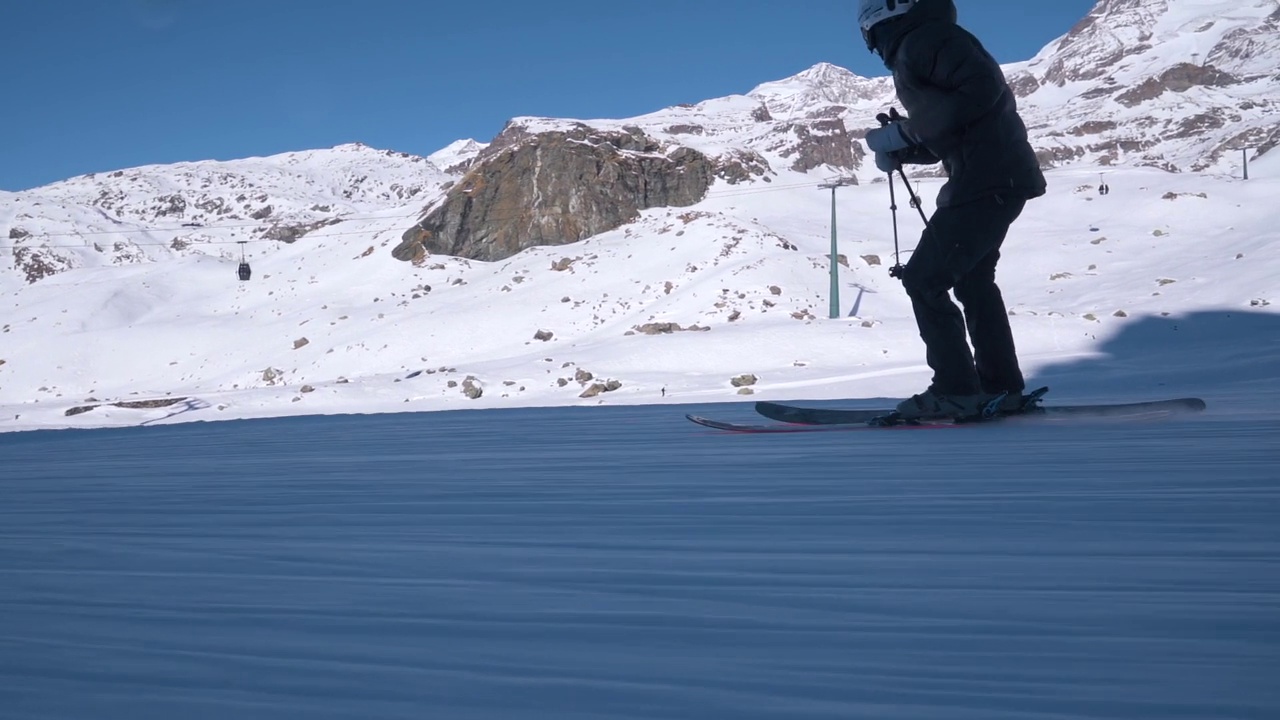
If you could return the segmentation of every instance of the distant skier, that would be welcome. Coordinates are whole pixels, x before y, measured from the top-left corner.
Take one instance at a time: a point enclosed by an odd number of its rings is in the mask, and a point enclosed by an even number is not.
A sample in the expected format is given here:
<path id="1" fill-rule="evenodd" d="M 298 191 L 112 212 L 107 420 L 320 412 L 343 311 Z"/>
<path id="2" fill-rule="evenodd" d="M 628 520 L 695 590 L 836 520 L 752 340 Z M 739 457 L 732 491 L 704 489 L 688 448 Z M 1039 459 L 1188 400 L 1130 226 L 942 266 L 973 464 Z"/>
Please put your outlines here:
<path id="1" fill-rule="evenodd" d="M 941 161 L 949 179 L 938 193 L 935 212 L 900 277 L 911 301 L 933 378 L 929 389 L 899 404 L 897 409 L 905 418 L 972 417 L 1000 393 L 1009 393 L 999 409 L 1017 410 L 1025 387 L 1002 295 L 994 279 L 1002 241 L 1029 199 L 1045 194 L 1046 183 L 1012 93 L 998 64 L 975 37 L 956 24 L 957 14 L 953 0 L 859 0 L 858 20 L 868 49 L 878 54 L 893 74 L 896 93 L 907 114 L 865 135 L 879 169 L 890 173 L 904 163 L 932 164 Z M 964 308 L 962 312 L 948 296 L 951 289 Z"/>

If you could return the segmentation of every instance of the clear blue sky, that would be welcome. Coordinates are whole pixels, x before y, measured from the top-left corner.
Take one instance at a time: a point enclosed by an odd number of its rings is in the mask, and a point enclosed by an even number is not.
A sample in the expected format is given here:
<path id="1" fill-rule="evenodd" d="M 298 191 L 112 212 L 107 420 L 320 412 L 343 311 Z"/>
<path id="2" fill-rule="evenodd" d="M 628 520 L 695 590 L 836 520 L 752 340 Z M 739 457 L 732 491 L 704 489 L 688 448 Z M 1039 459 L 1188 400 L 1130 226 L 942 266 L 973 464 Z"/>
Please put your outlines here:
<path id="1" fill-rule="evenodd" d="M 640 4 L 601 0 L 556 0 L 550 3 L 475 0 L 6 0 L 0 6 L 3 111 L 0 115 L 0 190 L 20 190 L 84 173 L 187 160 L 239 158 L 353 142 L 424 155 L 464 137 L 488 142 L 510 117 L 521 115 L 588 118 L 625 118 L 676 104 L 746 92 L 761 82 L 784 78 L 825 60 L 865 75 L 884 75 L 883 65 L 862 46 L 853 22 L 857 0 L 653 0 Z M 1057 0 L 1015 4 L 998 0 L 958 0 L 961 24 L 975 32 L 1002 63 L 1027 59 L 1089 12 L 1094 0 Z"/>

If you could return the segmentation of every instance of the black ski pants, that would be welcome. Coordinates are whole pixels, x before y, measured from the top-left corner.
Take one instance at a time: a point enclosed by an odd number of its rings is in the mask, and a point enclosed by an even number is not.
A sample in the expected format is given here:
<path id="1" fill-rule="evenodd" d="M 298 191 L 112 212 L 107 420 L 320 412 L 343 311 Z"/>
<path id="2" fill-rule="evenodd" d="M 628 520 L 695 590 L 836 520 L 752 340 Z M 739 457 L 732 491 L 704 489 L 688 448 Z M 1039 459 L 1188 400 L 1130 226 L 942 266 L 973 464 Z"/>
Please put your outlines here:
<path id="1" fill-rule="evenodd" d="M 934 373 L 932 387 L 940 394 L 1019 393 L 1025 388 L 1002 295 L 994 279 L 1000 249 L 1009 228 L 1023 210 L 1026 199 L 994 195 L 956 206 L 937 209 L 901 276 L 911 301 L 921 337 L 927 347 L 927 363 Z M 958 308 L 948 295 L 951 290 L 964 309 Z M 972 353 L 966 338 L 966 329 L 973 346 Z"/>

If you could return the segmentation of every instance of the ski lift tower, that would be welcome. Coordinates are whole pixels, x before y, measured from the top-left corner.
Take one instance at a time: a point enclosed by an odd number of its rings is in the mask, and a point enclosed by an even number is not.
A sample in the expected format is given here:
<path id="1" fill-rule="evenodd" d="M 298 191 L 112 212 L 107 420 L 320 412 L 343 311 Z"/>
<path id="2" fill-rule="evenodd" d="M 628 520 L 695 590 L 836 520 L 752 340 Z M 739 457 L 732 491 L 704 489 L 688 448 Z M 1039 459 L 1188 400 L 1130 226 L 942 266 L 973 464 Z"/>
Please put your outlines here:
<path id="1" fill-rule="evenodd" d="M 830 258 L 830 297 L 829 318 L 835 319 L 840 317 L 839 306 L 839 292 L 836 201 L 836 189 L 842 186 L 858 184 L 856 178 L 850 177 L 839 177 L 823 183 L 818 188 L 831 190 L 831 235 Z"/>

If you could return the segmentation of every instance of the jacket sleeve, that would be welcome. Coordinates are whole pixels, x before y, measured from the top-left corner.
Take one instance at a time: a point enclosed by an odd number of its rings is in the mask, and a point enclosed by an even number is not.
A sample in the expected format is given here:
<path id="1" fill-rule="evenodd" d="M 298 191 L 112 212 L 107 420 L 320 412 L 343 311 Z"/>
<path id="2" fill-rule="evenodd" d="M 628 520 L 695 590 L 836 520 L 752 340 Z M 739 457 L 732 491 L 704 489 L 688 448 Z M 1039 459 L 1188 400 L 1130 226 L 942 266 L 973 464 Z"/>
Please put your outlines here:
<path id="1" fill-rule="evenodd" d="M 1008 89 L 1002 72 L 996 62 L 970 34 L 952 25 L 948 32 L 934 34 L 930 37 L 908 36 L 899 52 L 906 61 L 906 70 L 931 91 L 932 96 L 923 111 L 911 114 L 911 131 L 923 143 L 960 134 L 963 129 L 995 108 Z"/>

